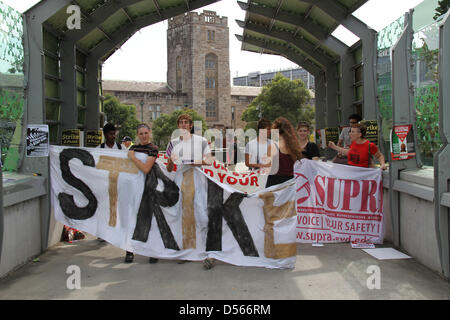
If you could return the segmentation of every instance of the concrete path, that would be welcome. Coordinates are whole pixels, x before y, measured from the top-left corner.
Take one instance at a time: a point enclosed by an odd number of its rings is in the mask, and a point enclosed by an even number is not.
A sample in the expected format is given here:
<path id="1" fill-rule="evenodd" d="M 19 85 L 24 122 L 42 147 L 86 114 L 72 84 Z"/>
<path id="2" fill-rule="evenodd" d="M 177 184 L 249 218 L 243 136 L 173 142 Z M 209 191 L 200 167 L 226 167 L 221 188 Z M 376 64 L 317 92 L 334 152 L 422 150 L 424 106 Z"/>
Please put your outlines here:
<path id="1" fill-rule="evenodd" d="M 105 243 L 101 243 L 91 236 L 86 239 L 72 244 L 61 243 L 51 248 L 39 257 L 39 261 L 30 263 L 0 280 L 0 299 L 137 299 L 188 300 L 192 299 L 207 300 L 226 299 L 275 300 L 326 299 L 450 299 L 450 283 L 412 259 L 402 260 L 377 260 L 361 250 L 351 248 L 349 244 L 331 244 L 316 248 L 306 244 L 298 244 L 296 267 L 291 270 L 274 270 L 250 267 L 239 267 L 219 262 L 212 270 L 203 270 L 201 262 L 191 262 L 179 265 L 176 261 L 162 260 L 156 264 L 149 264 L 147 257 L 137 256 L 132 264 L 123 263 L 124 251 Z M 65 273 L 70 265 L 78 266 L 81 273 L 80 289 L 69 290 L 67 286 L 67 281 L 71 274 Z M 381 288 L 369 290 L 367 286 L 367 279 L 373 274 L 367 273 L 368 267 L 374 265 L 380 267 L 381 281 Z"/>

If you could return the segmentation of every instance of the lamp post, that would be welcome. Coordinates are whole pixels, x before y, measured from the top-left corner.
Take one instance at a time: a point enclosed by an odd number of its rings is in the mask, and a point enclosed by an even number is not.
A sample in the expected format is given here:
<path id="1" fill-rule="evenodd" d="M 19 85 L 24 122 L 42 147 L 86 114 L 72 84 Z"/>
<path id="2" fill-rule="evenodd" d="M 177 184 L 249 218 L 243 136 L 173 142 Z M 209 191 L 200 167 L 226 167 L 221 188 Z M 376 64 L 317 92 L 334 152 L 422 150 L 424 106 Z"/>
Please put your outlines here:
<path id="1" fill-rule="evenodd" d="M 141 111 L 141 123 L 145 122 L 143 120 L 143 109 L 144 101 L 142 100 L 140 101 Z"/>

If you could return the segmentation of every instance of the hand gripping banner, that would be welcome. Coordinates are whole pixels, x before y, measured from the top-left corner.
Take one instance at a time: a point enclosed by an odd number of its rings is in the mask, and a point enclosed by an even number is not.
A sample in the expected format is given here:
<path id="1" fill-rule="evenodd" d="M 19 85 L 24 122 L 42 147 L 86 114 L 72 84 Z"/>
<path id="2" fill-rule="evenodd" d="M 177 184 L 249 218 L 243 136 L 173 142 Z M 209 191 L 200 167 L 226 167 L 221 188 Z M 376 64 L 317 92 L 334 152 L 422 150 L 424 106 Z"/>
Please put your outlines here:
<path id="1" fill-rule="evenodd" d="M 264 190 L 266 176 L 257 173 L 250 175 L 229 172 L 218 164 L 196 168 L 185 166 L 175 172 L 167 172 L 163 157 L 158 158 L 150 173 L 146 176 L 128 159 L 126 151 L 95 148 L 74 148 L 50 146 L 52 206 L 56 219 L 66 225 L 102 238 L 115 246 L 141 255 L 164 259 L 177 259 L 198 261 L 210 257 L 239 266 L 254 266 L 272 268 L 293 268 L 296 260 L 296 238 L 295 185 L 293 180 Z M 145 162 L 146 155 L 135 153 L 138 158 Z"/>

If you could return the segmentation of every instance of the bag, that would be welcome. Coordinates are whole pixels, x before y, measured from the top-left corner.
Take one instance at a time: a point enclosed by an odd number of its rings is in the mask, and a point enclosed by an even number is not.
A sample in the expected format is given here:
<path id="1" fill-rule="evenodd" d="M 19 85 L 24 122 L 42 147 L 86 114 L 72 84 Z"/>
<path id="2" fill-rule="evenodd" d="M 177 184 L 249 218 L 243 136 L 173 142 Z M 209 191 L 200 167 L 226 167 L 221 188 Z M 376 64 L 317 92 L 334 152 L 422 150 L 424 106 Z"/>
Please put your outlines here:
<path id="1" fill-rule="evenodd" d="M 348 158 L 347 156 L 338 154 L 338 155 L 335 156 L 332 161 L 334 163 L 346 165 L 348 164 Z"/>

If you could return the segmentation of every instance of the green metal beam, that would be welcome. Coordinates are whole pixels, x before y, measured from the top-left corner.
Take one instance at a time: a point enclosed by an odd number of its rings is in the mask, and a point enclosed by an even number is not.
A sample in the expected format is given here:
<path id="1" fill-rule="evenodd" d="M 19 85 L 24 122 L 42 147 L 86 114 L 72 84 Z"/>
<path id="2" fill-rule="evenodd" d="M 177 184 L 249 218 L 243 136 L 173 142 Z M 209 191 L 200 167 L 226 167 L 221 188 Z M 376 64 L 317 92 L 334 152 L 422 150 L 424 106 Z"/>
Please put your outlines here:
<path id="1" fill-rule="evenodd" d="M 145 16 L 134 20 L 134 24 L 129 24 L 110 35 L 110 40 L 106 39 L 90 50 L 90 53 L 99 59 L 109 55 L 112 50 L 124 42 L 124 40 L 128 39 L 139 30 L 145 27 L 184 13 L 188 10 L 184 2 L 177 7 L 173 7 L 169 9 L 161 10 L 160 14 L 156 13 Z M 193 0 L 189 2 L 189 10 L 195 10 L 202 7 L 216 2 L 221 0 Z"/>
<path id="2" fill-rule="evenodd" d="M 274 28 L 270 31 L 263 27 L 255 24 L 242 21 L 236 20 L 239 26 L 247 30 L 255 32 L 260 34 L 266 36 L 282 40 L 287 42 L 295 46 L 304 53 L 317 61 L 324 66 L 331 64 L 336 62 L 336 59 L 324 54 L 318 50 L 316 46 L 308 42 L 295 37 L 293 35 L 283 31 L 279 31 Z"/>
<path id="3" fill-rule="evenodd" d="M 272 42 L 265 42 L 248 36 L 244 37 L 240 35 L 235 35 L 239 41 L 247 43 L 256 46 L 260 48 L 265 49 L 276 52 L 280 55 L 285 57 L 301 66 L 310 73 L 314 75 L 322 71 L 323 71 L 322 66 L 319 66 L 312 62 L 306 57 L 302 57 L 298 54 L 283 45 Z"/>

